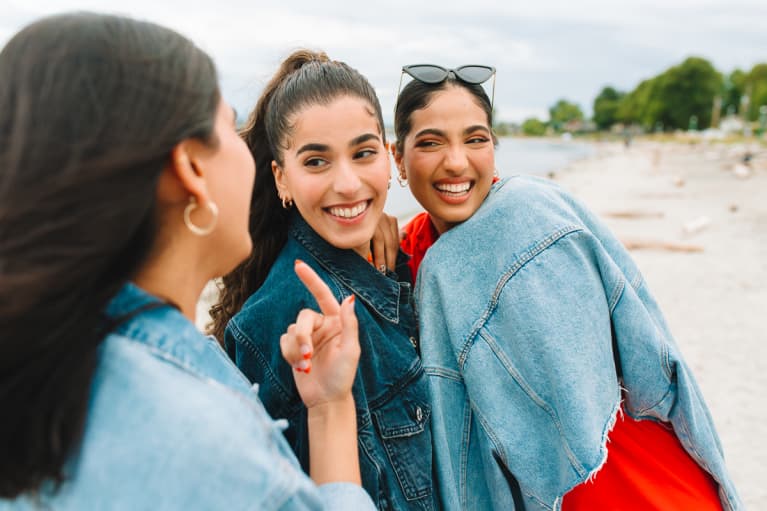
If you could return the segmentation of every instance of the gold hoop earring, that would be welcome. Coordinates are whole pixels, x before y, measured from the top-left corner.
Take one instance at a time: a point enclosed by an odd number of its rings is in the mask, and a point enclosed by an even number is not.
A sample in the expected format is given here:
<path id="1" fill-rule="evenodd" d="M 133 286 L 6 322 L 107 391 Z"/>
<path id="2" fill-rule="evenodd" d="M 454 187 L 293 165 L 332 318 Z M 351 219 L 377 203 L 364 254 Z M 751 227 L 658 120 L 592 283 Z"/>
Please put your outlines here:
<path id="1" fill-rule="evenodd" d="M 293 201 L 292 199 L 285 196 L 281 196 L 280 199 L 281 199 L 282 207 L 285 209 L 290 209 L 293 205 Z"/>
<path id="2" fill-rule="evenodd" d="M 205 204 L 210 211 L 213 218 L 211 222 L 208 226 L 202 228 L 194 224 L 191 219 L 191 215 L 194 210 L 197 209 L 198 205 L 196 198 L 193 196 L 189 198 L 189 202 L 184 211 L 184 223 L 189 230 L 196 235 L 201 236 L 207 236 L 213 231 L 217 223 L 219 212 L 217 205 L 213 201 L 209 201 Z"/>

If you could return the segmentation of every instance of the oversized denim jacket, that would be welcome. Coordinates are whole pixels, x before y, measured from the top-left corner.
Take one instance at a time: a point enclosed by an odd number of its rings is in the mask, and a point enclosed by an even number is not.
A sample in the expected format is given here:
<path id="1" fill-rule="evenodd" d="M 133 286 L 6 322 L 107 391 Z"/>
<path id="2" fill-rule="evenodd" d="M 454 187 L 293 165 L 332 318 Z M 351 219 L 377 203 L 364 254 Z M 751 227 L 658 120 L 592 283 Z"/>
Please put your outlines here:
<path id="1" fill-rule="evenodd" d="M 359 325 L 361 356 L 353 390 L 357 409 L 360 461 L 363 485 L 381 510 L 426 510 L 435 508 L 436 496 L 432 489 L 432 456 L 428 383 L 416 350 L 417 327 L 410 284 L 391 272 L 383 275 L 353 251 L 335 248 L 315 233 L 298 214 L 294 214 L 287 242 L 273 266 L 263 286 L 247 300 L 240 312 L 230 321 L 225 334 L 226 350 L 251 381 L 261 381 L 259 394 L 270 414 L 288 419 L 287 439 L 304 467 L 308 469 L 307 420 L 306 410 L 296 390 L 291 367 L 281 358 L 279 342 L 287 321 L 291 323 L 302 308 L 318 309 L 314 299 L 295 275 L 294 263 L 297 258 L 310 265 L 329 286 L 338 301 L 353 293 L 356 297 L 355 310 Z"/>
<path id="2" fill-rule="evenodd" d="M 253 388 L 215 341 L 202 335 L 181 313 L 130 283 L 110 303 L 107 314 L 120 324 L 103 342 L 92 388 L 83 443 L 66 466 L 67 480 L 57 493 L 45 487 L 40 495 L 9 501 L 0 499 L 0 510 L 36 509 L 75 510 L 93 509 L 124 510 L 340 510 L 375 509 L 362 487 L 348 483 L 333 483 L 317 488 L 303 472 L 282 435 L 283 421 L 273 421 L 266 413 Z"/>
<path id="3" fill-rule="evenodd" d="M 531 177 L 513 177 L 495 184 L 483 205 L 470 219 L 442 235 L 428 251 L 420 267 L 416 288 L 423 364 L 429 377 L 433 396 L 432 415 L 436 472 L 444 505 L 453 510 L 505 510 L 516 509 L 537 510 L 561 509 L 562 495 L 597 472 L 606 459 L 606 439 L 622 400 L 614 361 L 621 360 L 625 410 L 631 417 L 669 422 L 688 453 L 719 483 L 721 500 L 726 511 L 743 508 L 729 477 L 714 425 L 696 383 L 637 267 L 615 237 L 589 212 L 551 182 Z M 617 357 L 613 357 L 611 327 L 615 330 Z"/>

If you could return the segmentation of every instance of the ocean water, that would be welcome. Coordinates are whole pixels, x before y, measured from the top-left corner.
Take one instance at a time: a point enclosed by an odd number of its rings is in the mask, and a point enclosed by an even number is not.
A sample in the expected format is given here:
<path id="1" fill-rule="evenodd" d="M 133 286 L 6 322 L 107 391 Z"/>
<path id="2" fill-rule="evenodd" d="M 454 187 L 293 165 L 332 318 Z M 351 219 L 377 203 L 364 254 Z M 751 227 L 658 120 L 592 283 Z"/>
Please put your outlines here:
<path id="1" fill-rule="evenodd" d="M 589 144 L 568 140 L 546 139 L 534 139 L 506 137 L 500 138 L 496 153 L 496 167 L 501 177 L 517 174 L 526 174 L 545 175 L 549 172 L 559 169 L 576 160 L 591 156 L 595 153 L 594 147 Z M 401 188 L 393 178 L 385 209 L 388 214 L 396 216 L 401 219 L 408 218 L 423 209 L 412 196 L 408 188 Z M 392 167 L 392 174 L 396 176 L 394 167 Z"/>

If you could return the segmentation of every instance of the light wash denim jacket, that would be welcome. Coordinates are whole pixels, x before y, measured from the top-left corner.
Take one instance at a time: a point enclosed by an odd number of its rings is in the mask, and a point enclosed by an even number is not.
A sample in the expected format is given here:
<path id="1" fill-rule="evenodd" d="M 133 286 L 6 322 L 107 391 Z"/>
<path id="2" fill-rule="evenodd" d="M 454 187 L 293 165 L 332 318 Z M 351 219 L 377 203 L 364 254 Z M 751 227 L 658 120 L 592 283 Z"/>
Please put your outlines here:
<path id="1" fill-rule="evenodd" d="M 56 494 L 45 488 L 39 496 L 0 502 L 0 509 L 108 510 L 374 510 L 373 504 L 361 487 L 348 483 L 335 483 L 316 487 L 303 472 L 282 435 L 281 421 L 274 422 L 267 414 L 252 387 L 214 340 L 199 333 L 192 323 L 171 306 L 159 303 L 159 308 L 144 309 L 118 326 L 103 342 L 90 400 L 84 442 L 67 466 L 68 480 Z M 114 320 L 160 301 L 129 283 L 112 301 L 107 311 Z"/>
<path id="2" fill-rule="evenodd" d="M 328 285 L 339 301 L 352 293 L 356 295 L 355 307 L 359 328 L 361 353 L 358 371 L 353 388 L 357 412 L 362 483 L 380 510 L 393 511 L 415 510 L 426 511 L 437 508 L 436 494 L 433 490 L 429 392 L 429 384 L 416 350 L 417 321 L 414 314 L 409 271 L 404 260 L 401 266 L 407 273 L 407 281 L 393 272 L 382 274 L 355 252 L 336 248 L 319 236 L 298 214 L 294 214 L 286 244 L 276 260 L 263 286 L 251 296 L 227 326 L 225 337 L 227 351 L 247 377 L 261 383 L 259 394 L 266 408 L 272 415 L 286 418 L 291 426 L 284 433 L 304 468 L 309 462 L 306 409 L 297 393 L 291 367 L 282 360 L 279 343 L 283 323 L 295 317 L 303 307 L 318 310 L 315 300 L 295 275 L 294 263 L 297 258 L 309 264 Z"/>
<path id="3" fill-rule="evenodd" d="M 447 510 L 509 510 L 514 509 L 539 510 L 561 509 L 562 495 L 597 472 L 605 460 L 607 435 L 613 424 L 622 399 L 612 350 L 611 319 L 622 368 L 626 411 L 631 417 L 669 422 L 686 450 L 720 484 L 720 496 L 725 510 L 743 509 L 729 476 L 714 425 L 699 390 L 635 264 L 617 239 L 589 212 L 551 182 L 529 177 L 513 177 L 495 184 L 483 205 L 469 220 L 442 235 L 427 252 L 419 270 L 416 291 L 424 368 L 429 376 L 433 395 L 432 427 L 439 488 Z"/>

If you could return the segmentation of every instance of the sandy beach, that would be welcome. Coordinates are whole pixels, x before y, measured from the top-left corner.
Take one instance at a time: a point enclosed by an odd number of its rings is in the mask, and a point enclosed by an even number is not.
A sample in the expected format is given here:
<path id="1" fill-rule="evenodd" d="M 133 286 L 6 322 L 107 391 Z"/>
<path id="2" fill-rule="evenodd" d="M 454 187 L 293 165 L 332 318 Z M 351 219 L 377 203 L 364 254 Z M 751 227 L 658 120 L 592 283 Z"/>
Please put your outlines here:
<path id="1" fill-rule="evenodd" d="M 697 145 L 639 142 L 627 149 L 619 144 L 599 145 L 597 157 L 575 163 L 555 173 L 552 177 L 598 213 L 629 248 L 658 302 L 685 357 L 694 372 L 717 425 L 731 474 L 748 510 L 767 509 L 767 411 L 763 405 L 767 381 L 767 339 L 764 315 L 767 309 L 767 148 L 755 146 Z M 756 155 L 745 169 L 740 160 L 747 150 Z"/>
<path id="2" fill-rule="evenodd" d="M 596 143 L 596 155 L 550 173 L 552 178 L 577 196 L 604 219 L 631 251 L 666 317 L 679 346 L 693 370 L 717 425 L 731 474 L 748 510 L 767 509 L 767 410 L 762 403 L 767 384 L 767 348 L 763 313 L 767 307 L 767 148 L 723 145 L 655 143 L 638 141 L 627 148 L 617 143 Z M 198 325 L 203 325 L 214 290 L 209 286 L 198 309 Z M 746 169 L 738 165 L 748 150 L 756 154 Z"/>

